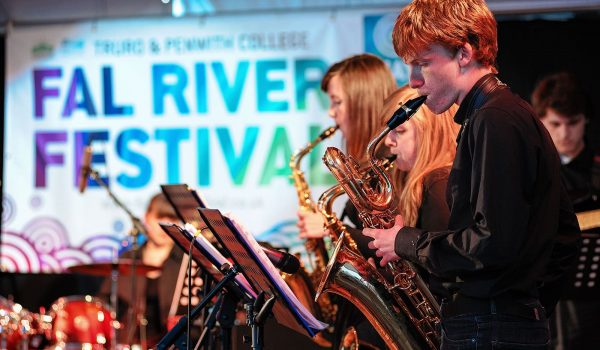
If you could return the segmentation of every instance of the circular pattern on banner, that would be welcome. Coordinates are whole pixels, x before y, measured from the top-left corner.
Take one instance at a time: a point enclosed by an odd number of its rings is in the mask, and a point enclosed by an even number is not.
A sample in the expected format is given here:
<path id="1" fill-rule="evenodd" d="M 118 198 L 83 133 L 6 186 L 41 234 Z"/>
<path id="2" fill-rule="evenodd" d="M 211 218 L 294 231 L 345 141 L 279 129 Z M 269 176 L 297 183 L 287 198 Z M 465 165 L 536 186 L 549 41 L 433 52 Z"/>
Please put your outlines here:
<path id="1" fill-rule="evenodd" d="M 41 265 L 41 269 L 43 272 L 50 273 L 59 273 L 63 271 L 64 270 L 59 261 L 53 256 L 49 254 L 42 254 L 40 255 Z"/>
<path id="2" fill-rule="evenodd" d="M 21 235 L 17 233 L 6 231 L 2 232 L 2 240 L 0 248 L 0 265 L 9 272 L 24 272 L 28 273 L 35 272 L 39 272 L 41 265 L 39 257 L 33 245 Z"/>
<path id="3" fill-rule="evenodd" d="M 275 224 L 269 229 L 255 236 L 258 241 L 268 241 L 272 245 L 276 247 L 284 247 L 297 246 L 295 245 L 302 246 L 302 241 L 298 237 L 298 230 L 296 226 L 296 221 L 292 220 L 286 220 Z"/>
<path id="4" fill-rule="evenodd" d="M 120 246 L 120 239 L 111 235 L 106 234 L 104 235 L 100 235 L 89 238 L 84 241 L 81 246 L 81 250 L 91 257 L 95 261 L 112 261 L 113 259 L 118 253 Z"/>
<path id="5" fill-rule="evenodd" d="M 123 231 L 125 226 L 123 222 L 124 221 L 117 219 L 119 220 L 115 220 L 113 224 L 113 228 L 115 231 L 116 232 L 121 232 Z"/>
<path id="6" fill-rule="evenodd" d="M 13 218 L 16 211 L 16 206 L 14 200 L 9 196 L 10 195 L 4 194 L 2 198 L 2 224 L 5 225 L 10 222 Z"/>
<path id="7" fill-rule="evenodd" d="M 397 58 L 393 45 L 392 39 L 392 33 L 393 29 L 397 16 L 394 12 L 383 16 L 378 20 L 373 29 L 373 36 L 372 40 L 375 47 L 379 52 L 380 54 L 389 58 Z"/>
<path id="8" fill-rule="evenodd" d="M 45 254 L 48 254 L 69 245 L 67 232 L 63 225 L 58 220 L 44 217 L 39 217 L 27 223 L 24 228 L 23 231 L 28 240 L 34 245 L 37 252 Z"/>
<path id="9" fill-rule="evenodd" d="M 30 205 L 33 209 L 37 209 L 41 207 L 42 203 L 42 201 L 41 197 L 36 195 L 37 196 L 33 196 L 30 200 Z"/>
<path id="10" fill-rule="evenodd" d="M 66 247 L 54 252 L 54 256 L 58 261 L 62 269 L 65 269 L 70 266 L 84 264 L 88 264 L 93 262 L 91 257 L 84 252 L 79 249 L 75 248 Z"/>

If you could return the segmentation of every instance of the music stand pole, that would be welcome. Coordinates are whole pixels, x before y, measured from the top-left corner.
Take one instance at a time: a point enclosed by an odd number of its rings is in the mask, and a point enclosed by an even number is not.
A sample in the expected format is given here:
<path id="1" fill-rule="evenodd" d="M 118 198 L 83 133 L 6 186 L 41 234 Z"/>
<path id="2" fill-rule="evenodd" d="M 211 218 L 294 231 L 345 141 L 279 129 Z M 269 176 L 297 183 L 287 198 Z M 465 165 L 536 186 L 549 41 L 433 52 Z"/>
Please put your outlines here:
<path id="1" fill-rule="evenodd" d="M 203 309 L 213 297 L 223 289 L 225 285 L 233 280 L 239 271 L 236 266 L 229 266 L 228 264 L 224 264 L 218 269 L 225 274 L 223 279 L 217 283 L 215 287 L 210 291 L 190 313 L 190 322 L 197 318 Z M 179 319 L 178 323 L 164 336 L 156 346 L 156 350 L 165 350 L 175 343 L 179 337 L 185 330 L 188 320 L 188 316 L 186 315 Z"/>
<path id="2" fill-rule="evenodd" d="M 221 308 L 224 298 L 227 292 L 224 290 L 219 296 L 216 302 L 213 307 L 209 313 L 203 326 L 203 330 L 199 339 L 194 349 L 195 350 L 199 349 L 206 342 L 216 323 L 218 310 Z M 208 344 L 208 348 L 210 348 L 210 344 Z"/>

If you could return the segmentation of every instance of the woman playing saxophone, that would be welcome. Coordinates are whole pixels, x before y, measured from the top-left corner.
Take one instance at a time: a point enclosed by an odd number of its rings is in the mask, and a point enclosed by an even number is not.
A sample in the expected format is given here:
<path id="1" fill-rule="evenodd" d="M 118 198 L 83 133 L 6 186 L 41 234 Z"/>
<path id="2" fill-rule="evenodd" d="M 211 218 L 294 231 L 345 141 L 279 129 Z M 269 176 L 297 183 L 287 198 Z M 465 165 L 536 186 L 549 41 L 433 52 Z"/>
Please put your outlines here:
<path id="1" fill-rule="evenodd" d="M 396 158 L 395 163 L 398 173 L 394 185 L 396 197 L 389 201 L 387 212 L 402 213 L 418 227 L 438 228 L 446 227 L 449 217 L 449 210 L 444 197 L 449 169 L 455 154 L 455 141 L 458 129 L 453 122 L 454 108 L 438 117 L 422 105 L 408 120 L 389 132 L 385 139 L 385 144 Z M 379 273 L 366 268 L 364 258 L 376 258 L 373 250 L 368 248 L 369 237 L 362 236 L 360 230 L 349 228 L 347 230 L 357 244 L 362 256 L 354 256 L 356 269 L 344 267 L 345 262 L 352 254 L 341 253 L 342 257 L 331 257 L 336 261 L 328 272 L 328 279 L 321 282 L 320 291 L 325 290 L 342 295 L 358 307 L 385 340 L 388 347 L 394 349 L 415 349 L 428 346 L 419 341 L 420 337 L 413 326 L 418 322 L 425 322 L 418 313 L 409 313 L 403 308 L 391 308 L 385 301 L 391 296 L 378 286 L 384 282 L 372 276 Z M 379 187 L 364 174 L 347 173 L 353 160 L 331 147 L 326 153 L 327 163 L 342 185 L 353 183 L 357 186 L 372 187 L 372 191 L 364 192 L 374 195 Z M 404 86 L 392 94 L 385 102 L 382 113 L 385 119 L 394 114 L 404 102 L 418 98 L 417 91 Z M 362 219 L 375 219 L 361 200 L 370 202 L 371 197 L 359 199 L 360 194 L 351 190 L 355 186 L 350 186 L 351 198 L 358 206 Z M 362 276 L 362 282 L 349 283 L 353 278 L 345 274 L 344 270 L 354 271 Z M 420 331 L 427 333 L 429 347 L 435 348 L 439 341 L 430 338 L 429 331 L 421 326 Z M 375 151 L 377 142 L 372 141 L 368 151 Z M 424 281 L 428 280 L 422 271 L 418 271 Z M 381 133 L 373 140 L 383 138 L 386 133 Z M 372 283 L 369 287 L 363 288 L 362 283 Z M 423 293 L 428 293 L 428 288 L 424 287 Z"/>
<path id="2" fill-rule="evenodd" d="M 365 150 L 368 143 L 385 121 L 386 116 L 381 116 L 381 109 L 384 100 L 390 93 L 396 89 L 396 83 L 391 72 L 384 62 L 375 56 L 367 54 L 362 54 L 349 57 L 331 66 L 322 79 L 321 88 L 328 95 L 330 102 L 328 113 L 338 126 L 343 138 L 347 152 L 360 161 L 366 161 Z M 360 332 L 362 340 L 374 344 L 373 348 L 384 348 L 384 344 L 360 312 L 350 304 L 342 301 L 339 305 L 335 324 L 334 349 L 338 349 L 344 333 L 349 326 L 367 329 Z M 299 219 L 298 224 L 301 238 L 322 238 L 329 235 L 328 231 L 324 229 L 324 220 L 322 214 L 304 210 L 299 210 L 298 215 Z M 360 223 L 351 204 L 346 207 L 342 216 L 346 216 L 359 228 Z"/>

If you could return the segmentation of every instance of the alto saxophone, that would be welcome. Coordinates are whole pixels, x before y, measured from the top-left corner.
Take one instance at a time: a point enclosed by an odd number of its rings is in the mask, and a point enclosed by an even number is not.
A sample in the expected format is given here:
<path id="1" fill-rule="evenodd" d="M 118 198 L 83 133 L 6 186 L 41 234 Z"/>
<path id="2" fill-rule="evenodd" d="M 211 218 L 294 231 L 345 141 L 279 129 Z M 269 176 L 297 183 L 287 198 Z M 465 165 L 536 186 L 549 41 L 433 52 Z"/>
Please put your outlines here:
<path id="1" fill-rule="evenodd" d="M 310 189 L 303 173 L 300 168 L 300 162 L 304 156 L 310 152 L 318 143 L 330 137 L 337 131 L 338 127 L 334 126 L 326 129 L 316 138 L 310 142 L 304 147 L 294 153 L 291 158 L 289 165 L 292 171 L 292 177 L 294 185 L 296 189 L 300 208 L 307 211 L 316 212 L 316 205 L 312 199 Z M 305 243 L 305 247 L 307 251 L 312 271 L 309 275 L 310 285 L 313 291 L 315 286 L 319 283 L 328 261 L 328 254 L 325 243 L 323 239 L 307 239 Z M 328 298 L 318 301 L 319 308 L 309 307 L 313 314 L 317 315 L 321 314 L 326 321 L 331 322 L 335 319 L 336 307 Z M 314 302 L 312 294 L 304 298 L 308 298 L 310 302 Z M 286 280 L 293 279 L 295 276 L 286 276 Z"/>
<path id="2" fill-rule="evenodd" d="M 304 172 L 300 168 L 300 162 L 304 156 L 310 152 L 317 144 L 330 137 L 337 131 L 338 126 L 334 126 L 326 129 L 316 138 L 310 142 L 304 147 L 295 152 L 291 157 L 289 164 L 292 171 L 292 177 L 299 201 L 299 207 L 303 210 L 312 212 L 316 212 L 316 205 L 312 199 L 311 192 L 307 182 L 304 176 Z M 316 239 L 312 238 L 306 240 L 305 245 L 309 258 L 309 262 L 313 271 L 313 275 L 317 275 L 316 283 L 320 280 L 321 274 L 328 262 L 328 256 L 325 244 L 323 239 Z"/>
<path id="3" fill-rule="evenodd" d="M 355 249 L 345 247 L 345 239 L 338 239 L 337 243 L 317 292 L 317 298 L 324 292 L 333 292 L 349 300 L 359 308 L 391 349 L 419 349 L 424 341 L 430 349 L 438 349 L 440 344 L 439 324 L 440 320 L 440 307 L 410 262 L 403 260 L 387 264 L 386 270 L 393 278 L 393 282 L 367 262 Z M 353 158 L 332 147 L 328 148 L 323 160 L 357 209 L 360 217 L 366 227 L 387 228 L 393 226 L 398 204 L 394 193 L 394 187 L 379 162 L 374 156 L 376 147 L 387 133 L 410 118 L 427 98 L 422 96 L 409 101 L 398 109 L 387 123 L 386 127 L 368 144 L 367 153 L 371 165 L 367 171 L 362 170 Z M 416 339 L 413 331 L 407 327 L 413 325 L 418 334 Z"/>

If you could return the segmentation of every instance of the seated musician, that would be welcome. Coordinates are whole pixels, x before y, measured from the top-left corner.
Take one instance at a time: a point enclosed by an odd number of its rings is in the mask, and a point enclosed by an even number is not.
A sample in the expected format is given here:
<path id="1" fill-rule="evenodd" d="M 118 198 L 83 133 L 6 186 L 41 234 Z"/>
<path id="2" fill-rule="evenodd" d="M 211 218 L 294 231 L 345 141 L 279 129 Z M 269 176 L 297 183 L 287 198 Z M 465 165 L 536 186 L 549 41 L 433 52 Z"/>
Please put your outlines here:
<path id="1" fill-rule="evenodd" d="M 179 307 L 180 296 L 175 294 L 183 253 L 178 247 L 174 247 L 174 242 L 161 228 L 157 223 L 162 222 L 178 223 L 180 221 L 166 197 L 161 193 L 152 197 L 145 213 L 144 222 L 147 234 L 147 241 L 138 248 L 136 264 L 161 267 L 159 271 L 151 271 L 144 275 L 135 275 L 135 289 L 133 285 L 134 278 L 125 267 L 118 280 L 118 319 L 122 324 L 117 340 L 119 344 L 143 344 L 144 340 L 140 335 L 139 325 L 143 324 L 145 328 L 145 335 L 148 348 L 153 346 L 167 333 L 167 323 L 169 315 L 175 313 L 170 309 Z M 109 276 L 104 282 L 101 288 L 100 295 L 109 302 L 111 283 Z M 133 259 L 133 251 L 126 251 L 119 257 Z M 134 308 L 132 302 L 133 298 L 137 299 L 138 309 Z M 182 307 L 179 314 L 187 308 Z M 137 294 L 132 296 L 132 290 Z"/>
<path id="2" fill-rule="evenodd" d="M 585 131 L 591 114 L 587 97 L 573 75 L 566 72 L 547 75 L 537 83 L 531 97 L 532 105 L 537 116 L 549 132 L 553 142 L 561 158 L 561 177 L 574 207 L 575 212 L 583 212 L 600 209 L 600 155 L 595 154 L 586 143 Z M 574 349 L 584 349 L 593 348 L 600 343 L 600 335 L 594 326 L 600 322 L 600 301 L 578 299 L 576 295 L 567 295 L 568 300 L 564 300 L 559 303 L 551 321 L 553 340 L 555 348 Z M 596 226 L 582 232 L 593 233 L 600 232 L 600 221 Z"/>

